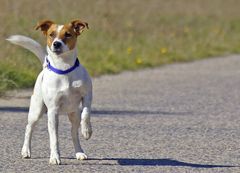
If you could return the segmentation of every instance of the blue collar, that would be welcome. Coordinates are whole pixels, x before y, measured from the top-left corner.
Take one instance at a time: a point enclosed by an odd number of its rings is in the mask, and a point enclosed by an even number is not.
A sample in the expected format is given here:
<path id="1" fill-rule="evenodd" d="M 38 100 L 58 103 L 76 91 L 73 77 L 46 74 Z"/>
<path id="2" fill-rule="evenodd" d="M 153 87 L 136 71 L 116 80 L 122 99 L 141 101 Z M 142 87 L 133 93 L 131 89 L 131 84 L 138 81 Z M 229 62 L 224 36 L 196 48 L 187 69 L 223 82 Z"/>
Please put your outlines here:
<path id="1" fill-rule="evenodd" d="M 56 68 L 52 66 L 47 58 L 46 57 L 47 67 L 47 68 L 57 74 L 63 75 L 71 72 L 76 69 L 79 65 L 79 61 L 77 57 L 76 60 L 73 66 L 66 70 L 61 70 Z"/>

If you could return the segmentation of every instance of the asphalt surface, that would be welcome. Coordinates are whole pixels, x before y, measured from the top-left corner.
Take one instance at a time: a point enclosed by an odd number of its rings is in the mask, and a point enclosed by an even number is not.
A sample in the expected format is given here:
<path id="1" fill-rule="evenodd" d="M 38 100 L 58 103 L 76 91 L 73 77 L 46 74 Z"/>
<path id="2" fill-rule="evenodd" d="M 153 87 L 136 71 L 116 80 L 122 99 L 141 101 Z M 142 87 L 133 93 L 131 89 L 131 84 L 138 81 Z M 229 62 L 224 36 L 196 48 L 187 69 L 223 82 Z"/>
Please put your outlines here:
<path id="1" fill-rule="evenodd" d="M 209 59 L 190 63 L 176 64 L 153 69 L 148 69 L 135 72 L 125 72 L 118 75 L 104 76 L 94 79 L 94 98 L 92 118 L 93 130 L 93 137 L 87 142 L 80 136 L 81 144 L 90 159 L 85 161 L 74 160 L 74 151 L 70 133 L 70 124 L 66 115 L 60 115 L 59 137 L 62 165 L 56 166 L 48 166 L 49 154 L 49 141 L 47 127 L 47 115 L 40 120 L 33 134 L 31 159 L 21 159 L 21 150 L 27 118 L 28 107 L 31 90 L 16 91 L 8 93 L 8 96 L 0 99 L 0 172 L 104 172 L 168 172 L 172 173 L 187 172 L 240 172 L 240 56 L 230 56 L 226 57 Z"/>

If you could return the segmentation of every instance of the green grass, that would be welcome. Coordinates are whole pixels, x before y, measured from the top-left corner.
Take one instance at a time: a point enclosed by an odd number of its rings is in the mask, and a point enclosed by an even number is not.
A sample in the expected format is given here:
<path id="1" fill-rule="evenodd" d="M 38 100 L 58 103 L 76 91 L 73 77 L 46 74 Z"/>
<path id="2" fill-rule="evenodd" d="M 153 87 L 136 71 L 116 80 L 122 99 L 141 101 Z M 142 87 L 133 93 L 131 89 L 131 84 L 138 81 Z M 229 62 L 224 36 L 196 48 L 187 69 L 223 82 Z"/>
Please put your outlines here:
<path id="1" fill-rule="evenodd" d="M 111 0 L 87 1 L 57 0 L 59 1 L 35 0 L 23 0 L 19 1 L 11 0 L 1 0 L 0 26 L 0 45 L 1 49 L 0 58 L 0 93 L 8 89 L 30 87 L 32 87 L 37 75 L 41 69 L 41 65 L 33 54 L 16 46 L 14 46 L 4 40 L 8 36 L 12 34 L 21 34 L 29 36 L 39 41 L 45 46 L 45 39 L 39 31 L 34 31 L 33 28 L 38 20 L 49 19 L 56 21 L 56 23 L 64 23 L 74 19 L 79 18 L 88 22 L 91 30 L 86 31 L 80 36 L 78 44 L 79 56 L 80 61 L 88 70 L 92 76 L 98 76 L 104 74 L 118 73 L 124 70 L 134 70 L 142 68 L 158 66 L 171 63 L 190 61 L 205 58 L 236 53 L 240 53 L 240 1 L 234 0 L 167 0 L 123 0 L 119 1 Z"/>

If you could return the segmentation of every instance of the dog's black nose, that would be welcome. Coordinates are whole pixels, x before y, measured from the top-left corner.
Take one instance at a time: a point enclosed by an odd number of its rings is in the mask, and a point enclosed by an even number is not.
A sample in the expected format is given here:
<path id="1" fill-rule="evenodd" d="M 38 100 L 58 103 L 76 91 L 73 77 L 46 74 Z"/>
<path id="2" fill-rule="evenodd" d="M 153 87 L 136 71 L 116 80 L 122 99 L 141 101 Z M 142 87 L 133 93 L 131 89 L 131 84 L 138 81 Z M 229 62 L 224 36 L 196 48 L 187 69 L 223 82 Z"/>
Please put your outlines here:
<path id="1" fill-rule="evenodd" d="M 53 44 L 54 48 L 57 49 L 61 47 L 62 46 L 61 42 L 57 41 L 56 40 Z"/>

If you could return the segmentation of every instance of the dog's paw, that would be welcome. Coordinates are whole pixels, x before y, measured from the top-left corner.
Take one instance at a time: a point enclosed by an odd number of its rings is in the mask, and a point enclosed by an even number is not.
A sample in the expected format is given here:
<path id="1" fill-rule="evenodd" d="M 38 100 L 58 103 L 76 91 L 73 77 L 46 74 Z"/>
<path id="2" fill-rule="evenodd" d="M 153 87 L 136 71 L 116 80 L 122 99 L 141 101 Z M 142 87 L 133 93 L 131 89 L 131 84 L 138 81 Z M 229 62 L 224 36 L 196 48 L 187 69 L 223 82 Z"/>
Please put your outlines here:
<path id="1" fill-rule="evenodd" d="M 79 160 L 86 160 L 88 158 L 86 154 L 81 152 L 77 152 L 79 153 L 76 153 L 76 159 Z"/>
<path id="2" fill-rule="evenodd" d="M 89 120 L 84 120 L 86 121 L 82 121 L 81 124 L 81 131 L 84 138 L 85 139 L 87 140 L 90 139 L 90 138 L 92 134 L 92 129 L 91 124 Z"/>
<path id="3" fill-rule="evenodd" d="M 51 165 L 60 165 L 61 163 L 60 159 L 58 158 L 50 158 L 49 163 Z"/>
<path id="4" fill-rule="evenodd" d="M 50 165 L 60 165 L 61 163 L 60 158 L 58 154 L 54 154 L 56 155 L 51 155 L 49 162 Z"/>
<path id="5" fill-rule="evenodd" d="M 21 152 L 22 158 L 30 158 L 31 157 L 31 153 L 29 148 L 25 147 L 23 147 Z"/>

